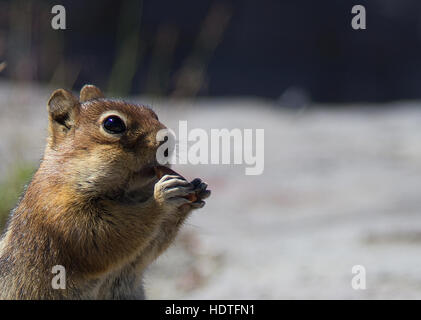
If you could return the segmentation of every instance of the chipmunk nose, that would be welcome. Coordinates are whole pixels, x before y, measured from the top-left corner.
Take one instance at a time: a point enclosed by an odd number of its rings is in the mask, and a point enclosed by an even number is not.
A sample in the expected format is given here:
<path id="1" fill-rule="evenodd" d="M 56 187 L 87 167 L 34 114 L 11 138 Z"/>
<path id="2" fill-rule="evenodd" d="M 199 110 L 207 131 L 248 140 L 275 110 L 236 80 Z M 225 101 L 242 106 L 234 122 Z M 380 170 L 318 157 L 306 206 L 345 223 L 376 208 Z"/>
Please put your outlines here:
<path id="1" fill-rule="evenodd" d="M 149 147 L 157 149 L 158 148 L 162 145 L 168 141 L 168 136 L 161 136 L 158 134 L 154 134 L 152 133 L 146 136 L 143 140 L 144 143 Z"/>

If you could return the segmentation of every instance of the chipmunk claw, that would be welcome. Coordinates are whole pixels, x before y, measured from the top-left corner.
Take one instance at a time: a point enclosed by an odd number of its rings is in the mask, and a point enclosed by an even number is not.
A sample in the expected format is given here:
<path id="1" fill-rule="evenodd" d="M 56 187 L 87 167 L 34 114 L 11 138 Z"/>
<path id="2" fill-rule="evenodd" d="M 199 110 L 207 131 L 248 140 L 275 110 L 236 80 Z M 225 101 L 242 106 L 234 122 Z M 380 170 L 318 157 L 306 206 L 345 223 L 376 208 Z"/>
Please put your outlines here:
<path id="1" fill-rule="evenodd" d="M 204 202 L 206 201 L 199 200 L 190 204 L 193 208 L 203 208 L 206 203 Z"/>
<path id="2" fill-rule="evenodd" d="M 198 192 L 198 197 L 201 199 L 205 199 L 209 197 L 211 194 L 211 190 L 205 190 L 201 191 L 199 194 Z"/>
<path id="3" fill-rule="evenodd" d="M 196 178 L 190 182 L 193 187 L 194 192 L 199 193 L 203 192 L 207 187 L 208 185 L 199 178 Z"/>
<path id="4" fill-rule="evenodd" d="M 190 205 L 194 208 L 203 208 L 206 203 L 202 200 L 207 198 L 210 196 L 211 192 L 210 190 L 207 190 L 208 184 L 204 182 L 199 178 L 197 178 L 191 181 L 191 185 L 193 186 L 193 192 L 196 194 L 197 200 L 191 203 Z"/>

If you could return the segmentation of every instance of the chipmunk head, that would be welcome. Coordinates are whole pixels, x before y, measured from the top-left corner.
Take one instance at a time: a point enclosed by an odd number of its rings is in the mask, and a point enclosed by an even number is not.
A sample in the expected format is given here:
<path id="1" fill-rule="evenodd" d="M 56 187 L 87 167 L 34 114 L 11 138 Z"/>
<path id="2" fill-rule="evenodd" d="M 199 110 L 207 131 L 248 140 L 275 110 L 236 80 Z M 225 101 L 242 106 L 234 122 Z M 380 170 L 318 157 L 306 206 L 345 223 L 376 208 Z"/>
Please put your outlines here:
<path id="1" fill-rule="evenodd" d="M 106 193 L 120 191 L 135 175 L 151 179 L 153 175 L 152 167 L 156 164 L 156 151 L 160 144 L 156 138 L 157 132 L 165 127 L 158 119 L 157 115 L 147 106 L 132 104 L 117 100 L 105 99 L 100 89 L 92 85 L 85 85 L 81 90 L 79 99 L 67 90 L 61 89 L 54 91 L 48 102 L 49 122 L 49 138 L 44 160 L 56 164 L 57 175 L 76 186 L 81 192 Z"/>

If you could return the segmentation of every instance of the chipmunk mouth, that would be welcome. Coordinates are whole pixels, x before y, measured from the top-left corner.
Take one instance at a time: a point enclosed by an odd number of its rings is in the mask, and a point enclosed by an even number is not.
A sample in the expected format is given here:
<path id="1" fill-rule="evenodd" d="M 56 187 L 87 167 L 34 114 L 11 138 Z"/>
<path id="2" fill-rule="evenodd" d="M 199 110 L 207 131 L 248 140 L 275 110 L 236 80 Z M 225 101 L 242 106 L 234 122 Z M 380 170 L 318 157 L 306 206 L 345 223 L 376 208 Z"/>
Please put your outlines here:
<path id="1" fill-rule="evenodd" d="M 135 172 L 135 173 L 137 176 L 141 176 L 146 178 L 153 177 L 157 177 L 157 168 L 169 168 L 170 166 L 169 164 L 165 165 L 161 165 L 156 162 L 146 165 L 141 169 L 140 170 Z"/>
<path id="2" fill-rule="evenodd" d="M 155 176 L 155 172 L 154 167 L 156 166 L 151 166 L 153 165 L 145 167 L 140 170 L 136 172 L 136 176 L 137 175 L 147 178 L 147 177 L 151 177 Z"/>
<path id="3" fill-rule="evenodd" d="M 159 180 L 158 179 L 155 173 L 155 170 L 153 165 L 147 165 L 149 166 L 145 166 L 139 170 L 134 172 L 133 173 L 130 178 L 128 187 L 127 188 L 128 191 L 140 190 L 146 186 L 151 183 L 155 183 Z"/>

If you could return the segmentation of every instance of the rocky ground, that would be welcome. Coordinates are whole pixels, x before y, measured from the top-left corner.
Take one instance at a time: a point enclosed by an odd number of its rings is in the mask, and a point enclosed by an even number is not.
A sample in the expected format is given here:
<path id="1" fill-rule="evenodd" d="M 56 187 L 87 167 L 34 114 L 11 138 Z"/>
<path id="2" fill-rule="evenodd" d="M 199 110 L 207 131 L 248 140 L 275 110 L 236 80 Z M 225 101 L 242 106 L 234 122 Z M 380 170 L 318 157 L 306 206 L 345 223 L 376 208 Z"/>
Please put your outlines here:
<path id="1" fill-rule="evenodd" d="M 290 298 L 333 299 L 421 298 L 421 107 L 417 102 L 370 106 L 359 105 L 336 109 L 331 106 L 315 106 L 299 111 L 279 109 L 273 102 L 254 99 L 202 99 L 194 101 L 171 101 L 132 96 L 131 101 L 150 103 L 162 120 L 177 132 L 178 120 L 187 120 L 190 128 L 238 128 L 265 128 L 265 170 L 261 176 L 245 176 L 244 165 L 179 165 L 174 168 L 187 177 L 201 177 L 207 181 L 213 193 L 205 208 L 194 213 L 172 247 L 147 272 L 145 281 L 148 298 L 203 299 L 286 299 Z M 0 181 L 16 162 L 37 162 L 42 153 L 46 128 L 45 105 L 51 90 L 44 87 L 31 87 L 0 83 Z M 353 265 L 363 265 L 366 271 L 366 290 L 353 290 L 351 286 Z"/>

